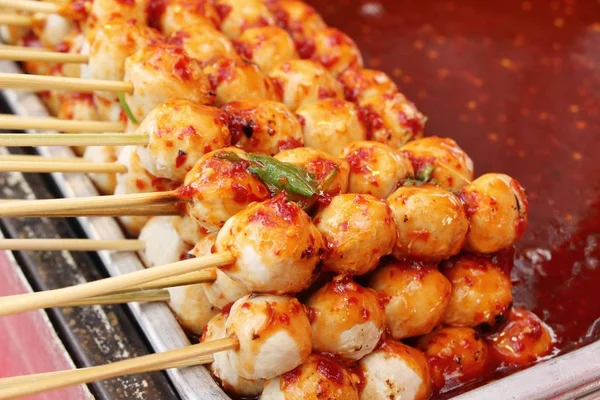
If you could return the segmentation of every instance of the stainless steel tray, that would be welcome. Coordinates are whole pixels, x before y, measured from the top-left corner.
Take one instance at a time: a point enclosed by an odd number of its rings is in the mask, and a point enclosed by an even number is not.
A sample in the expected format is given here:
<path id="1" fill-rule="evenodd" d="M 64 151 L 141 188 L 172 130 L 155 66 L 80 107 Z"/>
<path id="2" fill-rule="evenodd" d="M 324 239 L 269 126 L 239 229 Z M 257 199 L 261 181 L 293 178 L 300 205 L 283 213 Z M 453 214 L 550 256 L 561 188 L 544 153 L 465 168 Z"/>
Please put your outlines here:
<path id="1" fill-rule="evenodd" d="M 498 399 L 574 399 L 600 391 L 600 342 L 596 342 L 578 350 L 540 363 L 534 366 L 456 397 L 461 400 Z M 158 352 L 182 347 L 190 343 L 166 304 L 161 303 L 143 304 L 133 303 L 128 306 L 142 328 L 154 350 Z M 171 369 L 167 371 L 176 389 L 183 399 L 226 399 L 230 398 L 218 387 L 203 366 L 179 369 Z M 53 173 L 53 178 L 65 197 L 79 197 L 97 195 L 97 191 L 87 176 L 83 174 L 71 174 Z M 48 116 L 46 109 L 34 93 L 10 90 L 3 90 L 8 102 L 16 114 L 24 116 Z M 88 237 L 95 239 L 121 239 L 123 235 L 120 228 L 114 219 L 109 217 L 80 217 L 79 220 Z M 105 251 L 97 252 L 111 275 L 118 275 L 144 268 L 136 254 L 131 252 L 116 253 Z M 55 147 L 37 147 L 40 154 L 58 157 L 70 157 L 74 156 L 69 148 Z M 0 72 L 21 72 L 18 66 L 11 62 L 0 62 Z"/>

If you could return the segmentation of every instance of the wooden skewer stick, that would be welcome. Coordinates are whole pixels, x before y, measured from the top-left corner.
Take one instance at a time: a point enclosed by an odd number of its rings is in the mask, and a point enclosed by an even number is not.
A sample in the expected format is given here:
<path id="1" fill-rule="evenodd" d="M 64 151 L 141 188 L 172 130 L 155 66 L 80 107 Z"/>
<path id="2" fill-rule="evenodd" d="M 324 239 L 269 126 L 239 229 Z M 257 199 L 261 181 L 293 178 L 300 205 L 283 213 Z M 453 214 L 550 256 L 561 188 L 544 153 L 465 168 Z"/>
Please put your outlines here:
<path id="1" fill-rule="evenodd" d="M 0 60 L 23 61 L 48 62 L 57 63 L 64 63 L 85 64 L 89 62 L 89 56 L 75 53 L 64 53 L 55 51 L 39 50 L 33 51 L 27 50 L 0 48 Z M 1 21 L 1 14 L 0 16 L 0 23 Z"/>
<path id="2" fill-rule="evenodd" d="M 87 92 L 102 91 L 132 94 L 134 89 L 132 83 L 120 81 L 98 80 L 52 76 L 30 75 L 14 73 L 0 73 L 0 87 L 4 88 L 21 89 L 28 89 L 34 91 L 57 90 L 70 90 L 80 92 Z"/>
<path id="3" fill-rule="evenodd" d="M 64 211 L 60 210 L 54 211 L 42 211 L 38 212 L 34 211 L 27 216 L 30 217 L 69 217 L 92 216 L 155 216 L 182 215 L 181 209 L 175 204 L 157 204 L 153 205 L 132 207 L 114 207 L 103 209 L 95 209 L 75 211 Z M 15 200 L 6 200 L 2 199 L 0 202 L 0 209 L 2 205 L 15 202 Z M 18 200 L 22 202 L 27 200 Z"/>
<path id="4" fill-rule="evenodd" d="M 0 161 L 0 172 L 45 173 L 59 172 L 70 173 L 126 173 L 128 169 L 125 165 L 116 163 L 79 162 L 69 162 L 65 161 L 59 162 L 19 161 Z"/>
<path id="5" fill-rule="evenodd" d="M 169 301 L 170 297 L 168 290 L 164 289 L 158 289 L 156 290 L 149 290 L 128 292 L 92 297 L 76 301 L 64 303 L 60 307 L 74 307 L 96 305 L 105 305 L 120 304 L 132 302 L 156 302 Z"/>
<path id="6" fill-rule="evenodd" d="M 59 212 L 66 216 L 71 210 L 73 216 L 79 216 L 79 210 L 87 210 L 111 208 L 115 209 L 126 207 L 145 206 L 156 204 L 172 203 L 179 200 L 177 190 L 170 191 L 117 195 L 88 197 L 72 198 L 19 201 L 4 202 L 0 208 L 0 217 L 23 217 L 45 213 Z"/>
<path id="7" fill-rule="evenodd" d="M 1 114 L 0 117 L 0 129 L 25 130 L 53 130 L 72 133 L 73 132 L 99 133 L 104 132 L 125 132 L 125 124 L 120 122 L 100 121 L 82 121 L 64 120 L 55 118 L 25 117 Z"/>
<path id="8" fill-rule="evenodd" d="M 69 287 L 40 292 L 0 297 L 0 316 L 7 315 L 44 308 L 56 307 L 71 302 L 91 297 L 104 295 L 131 288 L 149 282 L 164 278 L 171 277 L 203 269 L 227 265 L 233 263 L 235 259 L 231 252 L 226 252 L 180 261 L 127 274 Z"/>
<path id="9" fill-rule="evenodd" d="M 149 138 L 146 134 L 103 133 L 86 134 L 75 134 L 71 135 L 47 133 L 19 134 L 21 133 L 2 133 L 0 136 L 0 146 L 9 147 L 25 147 L 48 146 L 115 146 L 138 145 L 144 145 L 148 144 Z"/>
<path id="10" fill-rule="evenodd" d="M 203 357 L 219 352 L 238 348 L 239 342 L 232 337 L 188 346 L 183 348 L 144 356 L 95 367 L 56 372 L 56 374 L 46 373 L 41 376 L 33 374 L 27 377 L 7 378 L 0 380 L 0 399 L 13 399 L 44 392 L 51 390 L 104 379 L 137 373 L 161 370 L 171 367 L 175 363 L 191 363 L 186 365 L 196 365 L 208 360 Z M 11 379 L 17 379 L 16 385 Z"/>
<path id="11" fill-rule="evenodd" d="M 32 0 L 20 0 L 16 1 L 12 0 L 0 0 L 0 7 L 2 7 L 14 10 L 27 11 L 33 12 L 48 13 L 53 13 L 58 14 L 62 12 L 62 7 L 57 4 L 42 1 Z"/>
<path id="12" fill-rule="evenodd" d="M 102 240 L 80 239 L 0 239 L 0 250 L 27 251 L 59 251 L 63 250 L 72 251 L 97 251 L 102 250 L 125 251 L 140 251 L 145 249 L 145 242 L 140 240 L 127 239 L 117 240 Z"/>
<path id="13" fill-rule="evenodd" d="M 57 162 L 71 162 L 75 163 L 78 162 L 85 163 L 90 162 L 85 159 L 81 157 L 48 157 L 40 155 L 13 154 L 12 154 L 6 155 L 0 155 L 0 161 L 13 161 L 11 162 L 20 161 L 34 161 L 40 163 L 46 162 L 50 163 Z"/>
<path id="14" fill-rule="evenodd" d="M 137 286 L 136 289 L 146 290 L 155 289 L 161 289 L 170 287 L 183 286 L 195 284 L 214 282 L 217 276 L 215 267 L 192 272 L 178 276 L 156 280 Z"/>
<path id="15" fill-rule="evenodd" d="M 194 359 L 183 361 L 168 363 L 163 366 L 163 369 L 180 368 L 184 368 L 197 365 L 205 364 L 209 364 L 214 361 L 214 357 L 211 354 Z M 4 383 L 0 382 L 0 389 L 9 386 L 27 383 L 31 381 L 31 375 L 22 375 L 3 379 L 5 379 L 10 382 Z M 59 371 L 34 374 L 39 379 L 44 379 L 49 378 L 56 379 L 71 372 L 73 370 L 65 370 L 63 371 Z M 150 372 L 145 370 L 141 370 L 137 373 Z M 92 367 L 78 369 L 81 370 L 86 370 Z"/>
<path id="16" fill-rule="evenodd" d="M 24 15 L 12 14 L 0 13 L 0 25 L 8 25 L 18 27 L 31 27 L 33 24 L 33 20 L 31 17 Z"/>

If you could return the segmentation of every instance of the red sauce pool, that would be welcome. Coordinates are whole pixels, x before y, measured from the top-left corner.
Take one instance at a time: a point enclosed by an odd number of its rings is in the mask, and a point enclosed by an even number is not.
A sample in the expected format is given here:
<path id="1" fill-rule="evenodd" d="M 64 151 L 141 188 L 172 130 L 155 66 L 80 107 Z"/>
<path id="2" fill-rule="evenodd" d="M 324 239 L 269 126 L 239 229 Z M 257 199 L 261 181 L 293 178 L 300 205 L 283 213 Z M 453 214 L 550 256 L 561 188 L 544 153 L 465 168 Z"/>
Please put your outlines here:
<path id="1" fill-rule="evenodd" d="M 516 265 L 512 272 L 515 302 L 533 311 L 555 330 L 560 350 L 568 351 L 600 337 L 600 304 L 596 294 L 600 285 L 600 155 L 600 51 L 600 3 L 596 1 L 568 0 L 504 0 L 496 1 L 464 0 L 458 1 L 434 0 L 417 2 L 346 0 L 323 2 L 307 1 L 320 12 L 328 24 L 344 31 L 357 42 L 368 67 L 384 70 L 395 80 L 401 91 L 429 117 L 425 134 L 452 137 L 473 158 L 477 176 L 486 172 L 504 172 L 516 178 L 527 190 L 530 203 L 530 224 L 516 251 Z"/>

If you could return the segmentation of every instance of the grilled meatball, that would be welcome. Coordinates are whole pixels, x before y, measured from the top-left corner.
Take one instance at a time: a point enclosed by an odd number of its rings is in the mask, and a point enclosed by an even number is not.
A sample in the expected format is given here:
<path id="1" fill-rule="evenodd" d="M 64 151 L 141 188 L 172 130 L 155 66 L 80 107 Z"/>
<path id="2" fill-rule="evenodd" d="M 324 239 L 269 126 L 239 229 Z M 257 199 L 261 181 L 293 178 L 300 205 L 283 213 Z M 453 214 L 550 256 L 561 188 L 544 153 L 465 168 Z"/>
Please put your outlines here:
<path id="1" fill-rule="evenodd" d="M 222 151 L 218 150 L 203 156 L 186 176 L 184 182 L 185 189 L 183 191 L 190 201 L 187 212 L 200 226 L 210 232 L 218 230 L 223 226 L 228 219 L 238 212 L 246 208 L 250 203 L 266 199 L 270 194 L 266 186 L 247 170 L 247 164 L 243 162 L 236 162 L 220 157 L 224 154 L 234 153 L 243 159 L 246 155 L 243 151 L 233 148 L 227 148 Z"/>
<path id="2" fill-rule="evenodd" d="M 435 387 L 439 390 L 446 386 L 450 388 L 460 383 L 479 377 L 484 373 L 488 352 L 487 345 L 482 339 L 479 333 L 471 328 L 445 327 L 419 339 L 417 347 L 425 353 L 432 371 L 432 376 Z"/>
<path id="3" fill-rule="evenodd" d="M 434 179 L 435 183 L 446 189 L 450 189 L 457 191 L 461 189 L 473 179 L 473 162 L 469 157 L 456 143 L 453 139 L 432 136 L 411 141 L 404 145 L 401 150 L 411 161 L 416 174 L 421 177 L 426 178 L 430 180 Z"/>
<path id="4" fill-rule="evenodd" d="M 200 63 L 186 54 L 183 50 L 170 45 L 149 45 L 127 58 L 125 70 L 125 81 L 132 83 L 134 88 L 133 93 L 124 95 L 126 101 L 136 119 L 140 121 L 155 107 L 160 103 L 172 99 L 183 99 L 193 102 L 210 105 L 214 102 L 214 93 L 212 93 L 208 77 L 202 71 Z"/>
<path id="5" fill-rule="evenodd" d="M 505 174 L 490 173 L 481 176 L 468 185 L 464 187 L 461 193 L 469 219 L 469 229 L 465 245 L 469 250 L 479 253 L 493 253 L 512 245 L 521 238 L 527 226 L 528 214 L 528 204 L 526 194 L 518 181 Z"/>
<path id="6" fill-rule="evenodd" d="M 296 110 L 297 115 L 301 122 L 304 136 L 305 146 L 312 147 L 327 152 L 337 157 L 344 147 L 350 143 L 355 141 L 366 140 L 367 132 L 359 117 L 358 108 L 352 103 L 335 98 L 320 100 L 303 105 Z"/>
<path id="7" fill-rule="evenodd" d="M 145 134 L 149 136 L 148 146 L 137 146 L 137 152 L 144 167 L 153 175 L 182 183 L 186 174 L 204 154 L 230 145 L 231 137 L 227 124 L 228 120 L 227 115 L 222 111 L 214 107 L 204 106 L 185 100 L 172 100 L 161 103 L 157 106 L 146 116 L 137 129 L 137 133 Z"/>
<path id="8" fill-rule="evenodd" d="M 236 337 L 239 342 L 239 349 L 227 351 L 229 359 L 239 375 L 247 379 L 270 379 L 289 371 L 303 363 L 311 352 L 311 331 L 310 322 L 302 304 L 295 298 L 283 296 L 260 295 L 243 297 L 232 305 L 229 316 L 226 322 L 226 332 L 228 337 Z"/>
<path id="9" fill-rule="evenodd" d="M 309 308 L 312 327 L 313 350 L 317 351 L 334 354 L 347 361 L 355 361 L 372 352 L 379 342 L 385 330 L 385 314 L 383 308 L 375 291 L 361 286 L 352 281 L 349 277 L 340 275 L 311 295 L 306 304 Z"/>
<path id="10" fill-rule="evenodd" d="M 364 381 L 360 396 L 360 400 L 377 400 L 381 399 L 400 400 L 426 400 L 432 395 L 431 374 L 426 357 L 420 351 L 398 342 L 387 339 L 382 344 L 379 349 L 360 360 L 358 364 L 359 369 L 362 373 Z"/>
<path id="11" fill-rule="evenodd" d="M 291 110 L 295 111 L 301 106 L 321 99 L 334 98 L 343 100 L 343 91 L 340 83 L 323 67 L 317 63 L 309 60 L 292 60 L 275 66 L 270 72 L 269 76 L 280 90 L 283 103 Z"/>
<path id="12" fill-rule="evenodd" d="M 218 352 L 213 354 L 214 360 L 208 367 L 210 372 L 215 379 L 220 383 L 224 390 L 235 397 L 244 398 L 252 398 L 260 396 L 263 389 L 263 380 L 251 380 L 243 378 L 239 375 L 229 359 L 227 352 Z M 201 342 L 209 342 L 226 338 L 227 336 L 225 328 L 228 314 L 219 313 L 209 321 L 201 338 Z"/>
<path id="13" fill-rule="evenodd" d="M 117 161 L 119 155 L 118 148 L 111 146 L 90 146 L 85 149 L 83 158 L 91 162 L 104 162 L 113 163 Z M 116 173 L 90 173 L 88 175 L 101 194 L 114 194 L 117 184 Z"/>
<path id="14" fill-rule="evenodd" d="M 100 26 L 110 20 L 116 17 L 123 18 L 133 21 L 141 25 L 147 25 L 148 20 L 147 9 L 150 0 L 135 0 L 131 1 L 113 0 L 93 0 L 91 3 L 91 8 L 83 26 L 83 30 L 89 40 L 93 39 Z"/>
<path id="15" fill-rule="evenodd" d="M 305 362 L 295 369 L 280 376 L 267 381 L 260 400 L 318 400 L 322 399 L 335 400 L 359 400 L 355 376 L 336 360 L 330 356 L 318 354 L 311 354 Z"/>
<path id="16" fill-rule="evenodd" d="M 341 31 L 335 28 L 328 27 L 311 32 L 307 35 L 308 39 L 312 44 L 311 48 L 312 52 L 308 51 L 303 52 L 302 57 L 311 59 L 319 63 L 329 70 L 336 77 L 348 68 L 362 68 L 363 62 L 360 51 L 354 41 L 347 35 Z"/>
<path id="17" fill-rule="evenodd" d="M 290 35 L 294 38 L 299 53 L 303 53 L 310 51 L 311 45 L 307 42 L 306 36 L 313 32 L 327 27 L 321 16 L 317 13 L 315 9 L 304 2 L 299 0 L 267 0 L 265 3 L 274 16 L 277 24 L 278 25 L 288 31 Z"/>
<path id="18" fill-rule="evenodd" d="M 204 64 L 223 58 L 233 60 L 237 60 L 238 56 L 232 42 L 223 34 L 218 29 L 204 25 L 189 26 L 170 35 L 167 41 L 170 44 L 183 48 L 187 54 Z"/>
<path id="19" fill-rule="evenodd" d="M 256 99 L 248 100 L 236 101 L 225 104 L 221 107 L 229 116 L 229 126 L 233 139 L 234 144 L 249 152 L 273 155 L 284 150 L 303 146 L 303 138 L 300 124 L 294 115 L 281 103 L 273 101 Z"/>
<path id="20" fill-rule="evenodd" d="M 370 279 L 369 286 L 378 292 L 384 304 L 387 322 L 388 331 L 393 338 L 398 340 L 430 333 L 442 320 L 446 308 L 449 302 L 452 287 L 450 283 L 438 270 L 435 264 L 392 261 L 382 267 L 378 268 Z"/>
<path id="21" fill-rule="evenodd" d="M 306 289 L 313 279 L 323 246 L 322 236 L 313 224 L 308 215 L 296 204 L 286 200 L 283 194 L 272 199 L 251 205 L 228 220 L 217 236 L 216 247 L 217 252 L 230 251 L 237 260 L 231 265 L 222 268 L 230 277 L 241 282 L 251 291 L 261 293 L 296 293 Z"/>
<path id="22" fill-rule="evenodd" d="M 338 76 L 338 80 L 342 83 L 346 100 L 362 104 L 373 98 L 373 100 L 387 96 L 392 96 L 399 92 L 396 85 L 388 75 L 381 71 L 371 69 L 353 68 L 347 69 Z"/>
<path id="23" fill-rule="evenodd" d="M 509 276 L 488 257 L 476 256 L 469 254 L 461 254 L 445 262 L 441 267 L 441 272 L 452 282 L 452 294 L 442 322 L 448 325 L 474 327 L 483 323 L 494 325 L 512 305 L 512 296 L 511 292 L 512 286 Z"/>
<path id="24" fill-rule="evenodd" d="M 393 95 L 386 95 L 382 97 L 375 97 L 367 99 L 360 105 L 364 107 L 362 111 L 363 120 L 367 127 L 370 139 L 385 143 L 397 148 L 412 140 L 417 139 L 423 136 L 425 123 L 427 119 L 416 107 L 413 103 L 409 101 L 400 92 Z"/>
<path id="25" fill-rule="evenodd" d="M 239 38 L 234 41 L 234 45 L 239 55 L 245 59 L 251 61 L 259 66 L 264 73 L 269 73 L 272 68 L 281 63 L 289 61 L 298 58 L 296 51 L 294 42 L 288 33 L 283 29 L 276 26 L 264 26 L 245 30 Z"/>
<path id="26" fill-rule="evenodd" d="M 214 3 L 221 20 L 220 26 L 220 30 L 230 38 L 234 39 L 240 36 L 245 30 L 256 27 L 274 25 L 275 21 L 274 17 L 263 2 L 259 0 L 215 0 Z"/>
<path id="27" fill-rule="evenodd" d="M 327 255 L 323 261 L 323 267 L 340 274 L 353 275 L 362 275 L 369 272 L 375 268 L 382 257 L 391 253 L 396 240 L 396 227 L 391 210 L 385 201 L 369 195 L 351 194 L 342 194 L 332 198 L 330 203 L 318 211 L 314 219 L 317 228 L 326 240 L 328 250 Z"/>
<path id="28" fill-rule="evenodd" d="M 350 170 L 348 191 L 351 193 L 360 193 L 369 194 L 381 198 L 386 198 L 405 180 L 413 177 L 414 173 L 411 163 L 399 150 L 385 144 L 373 141 L 357 141 L 349 144 L 342 149 L 340 156 L 346 160 L 350 166 Z"/>
<path id="29" fill-rule="evenodd" d="M 527 365 L 535 362 L 548 355 L 552 350 L 554 346 L 554 338 L 551 329 L 538 318 L 535 314 L 520 307 L 511 309 L 508 316 L 508 320 L 499 330 L 488 337 L 491 349 L 499 360 L 508 365 L 514 365 L 518 366 Z"/>
<path id="30" fill-rule="evenodd" d="M 61 104 L 57 114 L 57 118 L 66 120 L 89 121 L 98 121 L 101 119 L 98 113 L 92 94 L 88 93 L 70 92 L 63 93 Z M 107 177 L 107 179 L 114 181 L 109 184 L 100 185 L 114 190 L 115 178 L 114 174 L 107 174 L 112 176 Z M 78 155 L 82 155 L 85 151 L 85 147 L 79 146 L 73 148 Z M 106 174 L 96 174 L 100 182 L 101 181 L 105 180 L 97 175 L 108 175 Z M 110 157 L 110 162 L 116 161 L 116 153 L 114 157 Z M 105 160 L 100 162 L 106 162 Z"/>
<path id="31" fill-rule="evenodd" d="M 176 32 L 184 31 L 192 27 L 203 28 L 217 28 L 220 22 L 220 18 L 212 1 L 208 0 L 167 0 L 161 2 L 163 7 L 161 11 L 157 16 L 152 16 L 158 20 L 151 21 L 152 25 L 157 27 L 166 36 L 170 35 Z"/>
<path id="32" fill-rule="evenodd" d="M 159 266 L 178 261 L 190 250 L 192 246 L 181 239 L 173 223 L 173 218 L 169 216 L 157 216 L 151 217 L 141 230 L 139 240 L 145 241 L 145 250 L 141 252 L 141 257 L 147 267 Z"/>
<path id="33" fill-rule="evenodd" d="M 54 48 L 61 43 L 68 37 L 75 27 L 74 22 L 67 18 L 58 14 L 48 14 L 41 18 L 36 18 L 35 22 L 32 26 L 31 29 L 40 40 L 46 48 Z"/>
<path id="34" fill-rule="evenodd" d="M 468 220 L 459 198 L 444 189 L 432 186 L 403 186 L 398 189 L 388 198 L 388 202 L 393 212 L 398 230 L 398 237 L 393 254 L 397 259 L 410 258 L 434 261 L 445 259 L 459 252 L 465 240 L 468 228 Z"/>
<path id="35" fill-rule="evenodd" d="M 282 151 L 274 156 L 280 161 L 289 163 L 303 167 L 316 178 L 323 193 L 329 196 L 346 193 L 348 185 L 349 166 L 345 160 L 336 158 L 326 153 L 319 150 L 307 147 L 303 147 Z"/>
<path id="36" fill-rule="evenodd" d="M 220 105 L 234 101 L 253 99 L 272 100 L 279 101 L 280 97 L 274 84 L 269 77 L 262 72 L 258 66 L 248 61 L 222 58 L 206 66 L 204 71 L 208 76 L 211 84 L 211 88 L 216 94 L 216 104 Z"/>

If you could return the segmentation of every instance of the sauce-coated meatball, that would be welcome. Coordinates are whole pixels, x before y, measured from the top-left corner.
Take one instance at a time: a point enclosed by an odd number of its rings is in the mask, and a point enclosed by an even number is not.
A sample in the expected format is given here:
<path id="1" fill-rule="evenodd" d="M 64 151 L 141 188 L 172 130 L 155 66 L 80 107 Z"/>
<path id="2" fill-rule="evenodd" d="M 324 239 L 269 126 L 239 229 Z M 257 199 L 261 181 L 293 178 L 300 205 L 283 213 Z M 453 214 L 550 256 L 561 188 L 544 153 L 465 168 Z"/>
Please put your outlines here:
<path id="1" fill-rule="evenodd" d="M 359 400 L 359 397 L 354 375 L 349 372 L 345 367 L 332 357 L 319 354 L 311 354 L 305 362 L 297 368 L 278 377 L 267 381 L 260 400 L 319 400 L 323 399 L 332 400 Z"/>
<path id="2" fill-rule="evenodd" d="M 464 187 L 461 193 L 469 219 L 469 231 L 465 245 L 469 250 L 479 253 L 494 253 L 513 244 L 521 238 L 527 226 L 528 216 L 528 201 L 525 193 L 518 181 L 507 175 L 494 173 L 489 173 L 481 176 L 468 185 Z"/>
<path id="3" fill-rule="evenodd" d="M 376 267 L 382 257 L 391 253 L 396 240 L 396 227 L 391 210 L 385 201 L 369 195 L 351 194 L 343 194 L 332 198 L 330 203 L 319 210 L 314 219 L 317 228 L 321 232 L 327 243 L 328 251 L 323 263 L 323 267 L 340 274 L 353 275 L 361 275 L 371 271 Z"/>
<path id="4" fill-rule="evenodd" d="M 285 162 L 300 166 L 306 169 L 309 173 L 313 175 L 318 182 L 321 189 L 326 195 L 336 195 L 346 193 L 348 186 L 349 166 L 345 160 L 336 158 L 322 151 L 308 147 L 302 147 L 293 149 L 282 151 L 274 156 L 280 161 Z"/>
<path id="5" fill-rule="evenodd" d="M 255 99 L 236 101 L 225 104 L 221 107 L 229 116 L 229 126 L 234 144 L 249 152 L 273 155 L 283 150 L 302 147 L 303 141 L 301 126 L 294 114 L 290 112 L 284 104 L 274 101 Z"/>
<path id="6" fill-rule="evenodd" d="M 321 99 L 332 98 L 343 100 L 343 90 L 340 83 L 323 67 L 317 63 L 309 60 L 292 60 L 288 62 L 280 64 L 270 71 L 269 76 L 280 90 L 283 103 L 293 112 L 301 106 Z"/>
<path id="7" fill-rule="evenodd" d="M 359 112 L 357 107 L 352 103 L 337 99 L 324 99 L 300 106 L 296 111 L 302 124 L 305 146 L 312 147 L 327 152 L 338 157 L 344 146 L 352 142 L 367 139 L 367 132 L 359 117 Z"/>
<path id="8" fill-rule="evenodd" d="M 208 77 L 203 73 L 200 63 L 186 54 L 182 49 L 169 45 L 152 45 L 139 50 L 127 59 L 125 65 L 125 81 L 132 83 L 134 88 L 133 93 L 124 95 L 126 101 L 136 119 L 140 121 L 155 107 L 162 102 L 173 99 L 183 99 L 201 104 L 214 104 L 214 97 Z"/>
<path id="9" fill-rule="evenodd" d="M 85 149 L 83 157 L 86 160 L 91 162 L 108 163 L 116 163 L 119 155 L 118 149 L 113 146 L 90 146 Z M 116 173 L 92 173 L 88 175 L 101 194 L 113 194 L 117 185 Z"/>
<path id="10" fill-rule="evenodd" d="M 549 354 L 552 350 L 554 345 L 553 334 L 548 326 L 541 321 L 536 315 L 531 312 L 519 307 L 520 308 L 513 308 L 509 314 L 507 322 L 496 332 L 488 337 L 490 343 L 490 347 L 500 361 L 508 365 L 513 365 L 520 366 L 530 364 Z"/>
<path id="11" fill-rule="evenodd" d="M 91 3 L 91 8 L 83 26 L 83 30 L 88 40 L 92 40 L 96 34 L 98 27 L 116 17 L 121 18 L 125 18 L 141 25 L 147 25 L 147 19 L 148 15 L 146 11 L 150 0 L 135 0 L 131 1 L 113 0 L 93 0 Z"/>
<path id="12" fill-rule="evenodd" d="M 328 27 L 323 29 L 317 30 L 308 34 L 308 39 L 312 44 L 311 51 L 305 51 L 301 56 L 304 58 L 309 58 L 319 63 L 329 70 L 335 77 L 348 68 L 362 68 L 363 62 L 360 51 L 354 41 L 347 35 L 341 31 L 335 28 Z"/>
<path id="13" fill-rule="evenodd" d="M 299 53 L 305 53 L 311 51 L 312 44 L 305 37 L 313 32 L 327 27 L 322 17 L 317 13 L 315 9 L 304 2 L 299 0 L 267 0 L 266 2 L 268 7 L 274 16 L 278 25 L 287 30 L 294 39 Z"/>
<path id="14" fill-rule="evenodd" d="M 408 101 L 404 95 L 398 93 L 392 96 L 388 95 L 366 99 L 360 106 L 363 106 L 362 113 L 363 120 L 368 130 L 370 139 L 388 144 L 393 147 L 400 147 L 411 140 L 419 138 L 423 136 L 425 123 L 427 119 L 416 107 L 412 102 Z"/>
<path id="15" fill-rule="evenodd" d="M 234 101 L 243 100 L 256 99 L 280 101 L 280 97 L 274 84 L 271 79 L 262 72 L 258 66 L 248 61 L 233 59 L 220 59 L 204 67 L 204 71 L 208 76 L 212 89 L 216 94 L 216 104 L 220 105 Z"/>
<path id="16" fill-rule="evenodd" d="M 473 179 L 473 162 L 469 157 L 456 143 L 453 139 L 432 136 L 411 141 L 404 145 L 400 150 L 411 160 L 414 169 L 417 176 L 427 174 L 429 179 L 434 179 L 437 184 L 444 188 L 456 191 L 460 190 Z"/>
<path id="17" fill-rule="evenodd" d="M 137 133 L 145 134 L 149 136 L 148 146 L 138 146 L 137 152 L 145 168 L 156 176 L 182 183 L 186 174 L 204 154 L 231 145 L 231 136 L 227 125 L 228 119 L 226 113 L 214 107 L 204 106 L 185 100 L 170 100 L 158 105 L 146 116 L 137 129 Z"/>
<path id="18" fill-rule="evenodd" d="M 452 284 L 452 294 L 443 319 L 444 323 L 449 325 L 474 327 L 483 323 L 493 326 L 512 305 L 511 283 L 510 278 L 505 272 L 488 257 L 465 254 L 461 254 L 441 264 L 440 270 L 449 280 Z"/>
<path id="19" fill-rule="evenodd" d="M 193 27 L 200 27 L 217 28 L 220 22 L 220 18 L 212 1 L 208 0 L 167 0 L 156 3 L 163 3 L 163 7 L 159 15 L 153 17 L 158 20 L 151 21 L 153 26 L 157 26 L 165 36 Z"/>
<path id="20" fill-rule="evenodd" d="M 360 400 L 378 400 L 382 399 L 397 400 L 426 400 L 432 395 L 431 375 L 430 368 L 424 355 L 418 350 L 398 342 L 387 339 L 382 344 L 379 349 L 368 355 L 358 362 L 358 367 L 363 376 L 363 387 L 360 393 Z"/>
<path id="21" fill-rule="evenodd" d="M 451 290 L 451 284 L 438 270 L 434 264 L 393 261 L 376 270 L 369 282 L 369 286 L 377 291 L 380 295 L 384 304 L 386 315 L 388 331 L 393 338 L 398 340 L 430 333 L 441 321 L 450 298 Z"/>
<path id="22" fill-rule="evenodd" d="M 445 327 L 419 339 L 417 347 L 424 352 L 429 362 L 435 387 L 439 390 L 445 386 L 450 388 L 455 387 L 460 383 L 479 377 L 484 373 L 488 352 L 487 346 L 478 332 L 470 328 Z"/>
<path id="23" fill-rule="evenodd" d="M 255 27 L 269 26 L 275 24 L 275 19 L 264 3 L 260 0 L 214 0 L 215 6 L 221 19 L 220 30 L 230 38 L 234 39 L 238 37 L 247 29 Z"/>
<path id="24" fill-rule="evenodd" d="M 249 206 L 235 215 L 227 221 L 217 236 L 216 247 L 217 252 L 230 251 L 236 259 L 234 264 L 220 268 L 232 278 L 241 282 L 252 292 L 281 294 L 299 292 L 307 288 L 314 278 L 316 267 L 323 249 L 323 239 L 307 214 L 296 204 L 287 200 L 283 194 L 272 199 Z"/>
<path id="25" fill-rule="evenodd" d="M 306 304 L 309 308 L 312 327 L 313 349 L 316 351 L 334 354 L 349 362 L 357 360 L 372 352 L 379 342 L 385 330 L 385 314 L 376 292 L 371 289 L 363 287 L 354 282 L 348 277 L 340 275 L 311 295 Z"/>
<path id="26" fill-rule="evenodd" d="M 338 76 L 338 80 L 342 83 L 346 100 L 361 104 L 367 102 L 368 99 L 375 99 L 394 95 L 399 92 L 396 85 L 388 75 L 381 71 L 371 69 L 353 68 L 349 68 Z"/>
<path id="27" fill-rule="evenodd" d="M 265 73 L 269 73 L 272 68 L 278 64 L 299 58 L 296 51 L 294 42 L 288 33 L 283 29 L 276 26 L 265 26 L 246 30 L 239 38 L 234 41 L 234 45 L 239 55 L 245 59 L 251 61 L 259 66 Z"/>
<path id="28" fill-rule="evenodd" d="M 168 289 L 170 298 L 169 305 L 176 316 L 180 324 L 186 331 L 196 335 L 201 335 L 210 319 L 218 313 L 219 309 L 210 302 L 208 297 L 202 284 L 186 285 L 187 286 L 169 287 Z"/>
<path id="29" fill-rule="evenodd" d="M 294 369 L 305 361 L 311 352 L 311 331 L 310 322 L 302 304 L 295 298 L 283 296 L 259 295 L 242 297 L 232 305 L 226 324 L 227 336 L 236 338 L 239 342 L 239 349 L 227 351 L 229 359 L 240 376 L 247 379 L 270 379 Z"/>
<path id="30" fill-rule="evenodd" d="M 184 197 L 189 197 L 190 202 L 187 207 L 187 213 L 201 226 L 209 232 L 219 230 L 230 217 L 247 207 L 250 203 L 266 199 L 270 194 L 266 186 L 247 170 L 247 164 L 243 162 L 236 162 L 220 157 L 221 151 L 218 150 L 203 156 L 186 176 L 184 182 L 185 189 L 183 189 Z M 227 148 L 222 152 L 229 153 L 234 153 L 243 159 L 246 153 L 236 148 Z"/>
<path id="31" fill-rule="evenodd" d="M 468 228 L 468 221 L 460 199 L 453 194 L 441 188 L 432 186 L 403 186 L 398 189 L 388 198 L 388 202 L 393 212 L 398 230 L 398 237 L 393 254 L 397 259 L 410 258 L 434 261 L 445 259 L 459 252 L 465 240 Z"/>
<path id="32" fill-rule="evenodd" d="M 340 156 L 346 160 L 350 167 L 349 184 L 348 191 L 351 193 L 360 193 L 369 194 L 381 198 L 386 198 L 405 180 L 414 177 L 413 169 L 409 160 L 398 150 L 392 147 L 382 143 L 373 141 L 360 141 L 351 143 L 343 148 Z"/>
<path id="33" fill-rule="evenodd" d="M 215 28 L 199 25 L 201 26 L 190 26 L 174 33 L 167 39 L 168 43 L 183 48 L 188 55 L 203 63 L 208 63 L 223 58 L 233 60 L 239 59 L 232 42 L 223 34 Z"/>
<path id="34" fill-rule="evenodd" d="M 208 367 L 213 377 L 219 382 L 226 392 L 240 398 L 252 398 L 260 396 L 263 389 L 263 381 L 244 379 L 239 375 L 229 359 L 227 352 L 218 352 L 213 354 L 214 360 Z M 201 342 L 209 342 L 227 338 L 225 326 L 228 315 L 221 313 L 216 315 L 209 321 L 201 338 Z"/>

